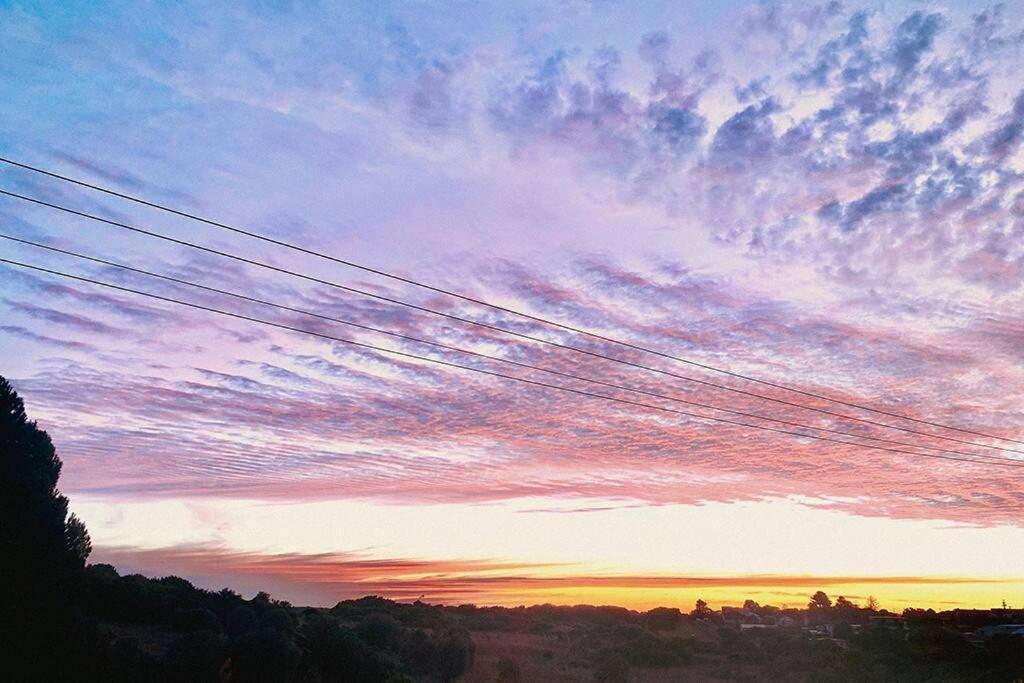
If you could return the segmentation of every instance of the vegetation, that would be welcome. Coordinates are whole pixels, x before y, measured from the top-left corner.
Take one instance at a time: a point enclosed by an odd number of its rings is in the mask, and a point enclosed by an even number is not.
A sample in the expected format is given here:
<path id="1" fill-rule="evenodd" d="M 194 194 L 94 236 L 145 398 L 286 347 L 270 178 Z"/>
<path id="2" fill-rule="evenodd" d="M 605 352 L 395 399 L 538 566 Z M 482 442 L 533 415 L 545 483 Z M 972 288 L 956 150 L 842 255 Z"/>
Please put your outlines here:
<path id="1" fill-rule="evenodd" d="M 299 608 L 261 593 L 248 600 L 228 589 L 209 592 L 179 577 L 122 576 L 108 564 L 85 565 L 91 549 L 88 533 L 57 489 L 61 463 L 48 436 L 27 418 L 21 400 L 6 381 L 0 378 L 0 545 L 0 598 L 5 680 L 72 681 L 228 681 L 232 683 L 308 681 L 396 682 L 407 681 L 646 681 L 1012 681 L 1024 679 L 1024 638 L 999 624 L 1024 620 L 1022 610 L 907 610 L 899 616 L 880 610 L 872 597 L 863 608 L 841 595 L 834 601 L 819 590 L 804 609 L 783 609 L 747 600 L 741 608 L 714 610 L 702 599 L 688 615 L 673 607 L 641 612 L 615 607 L 541 605 L 513 608 L 403 604 L 372 596 L 338 603 L 332 608 Z"/>
<path id="2" fill-rule="evenodd" d="M 0 377 L 0 558 L 0 604 L 4 609 L 0 633 L 5 648 L 15 660 L 12 664 L 29 664 L 39 677 L 54 677 L 58 672 L 59 662 L 72 655 L 76 642 L 72 636 L 76 626 L 74 606 L 83 567 L 92 547 L 84 525 L 73 515 L 68 515 L 68 500 L 56 490 L 62 464 L 48 435 L 28 419 L 22 401 L 6 379 Z"/>

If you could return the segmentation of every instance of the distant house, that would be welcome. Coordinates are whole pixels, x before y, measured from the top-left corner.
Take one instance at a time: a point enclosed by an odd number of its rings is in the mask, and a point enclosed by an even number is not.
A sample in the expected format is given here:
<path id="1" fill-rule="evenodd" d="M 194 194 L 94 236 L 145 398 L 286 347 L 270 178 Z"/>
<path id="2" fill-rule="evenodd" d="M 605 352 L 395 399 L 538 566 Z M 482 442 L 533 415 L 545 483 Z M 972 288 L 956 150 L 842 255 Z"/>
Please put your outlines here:
<path id="1" fill-rule="evenodd" d="M 1009 621 L 1014 621 L 1018 623 L 1024 623 L 1024 609 L 1017 609 L 1005 607 L 1000 608 L 993 608 L 988 611 L 999 619 Z"/>
<path id="2" fill-rule="evenodd" d="M 1004 624 L 992 626 L 986 626 L 978 629 L 978 633 L 981 637 L 986 639 L 996 635 L 1011 635 L 1024 637 L 1024 623 L 1020 624 Z"/>

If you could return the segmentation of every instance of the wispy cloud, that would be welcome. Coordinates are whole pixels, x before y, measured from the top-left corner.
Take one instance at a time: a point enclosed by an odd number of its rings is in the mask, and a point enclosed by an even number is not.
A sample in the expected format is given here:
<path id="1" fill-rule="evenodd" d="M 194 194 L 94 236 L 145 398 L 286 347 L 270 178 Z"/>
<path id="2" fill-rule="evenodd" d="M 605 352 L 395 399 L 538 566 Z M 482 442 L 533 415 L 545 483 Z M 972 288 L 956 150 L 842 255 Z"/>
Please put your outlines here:
<path id="1" fill-rule="evenodd" d="M 19 133 L 0 142 L 0 152 L 298 243 L 693 360 L 909 416 L 1022 439 L 1024 394 L 1024 103 L 1019 76 L 1024 24 L 1015 6 L 969 12 L 895 4 L 882 9 L 826 3 L 694 4 L 683 26 L 673 7 L 643 3 L 468 5 L 446 15 L 418 6 L 207 7 L 198 2 L 152 7 L 143 26 L 129 6 L 37 4 L 0 8 L 6 64 L 0 126 Z M 265 328 L 3 266 L 0 357 L 33 414 L 52 432 L 65 462 L 63 488 L 113 499 L 191 496 L 296 501 L 348 498 L 408 504 L 546 499 L 537 510 L 741 502 L 803 495 L 819 506 L 871 517 L 938 519 L 980 525 L 1019 524 L 1024 489 L 1011 470 L 870 451 L 627 408 Z M 0 220 L 8 232 L 351 321 L 648 391 L 825 428 L 972 453 L 999 452 L 788 407 L 534 343 L 132 234 L 2 198 Z M 92 212 L 462 317 L 746 390 L 759 387 L 449 299 L 4 167 L 0 184 Z M 489 362 L 6 244 L 2 254 L 320 332 L 590 391 L 594 385 Z M 634 400 L 638 395 L 605 386 L 598 391 Z M 336 26 L 361 39 L 338 41 Z"/>

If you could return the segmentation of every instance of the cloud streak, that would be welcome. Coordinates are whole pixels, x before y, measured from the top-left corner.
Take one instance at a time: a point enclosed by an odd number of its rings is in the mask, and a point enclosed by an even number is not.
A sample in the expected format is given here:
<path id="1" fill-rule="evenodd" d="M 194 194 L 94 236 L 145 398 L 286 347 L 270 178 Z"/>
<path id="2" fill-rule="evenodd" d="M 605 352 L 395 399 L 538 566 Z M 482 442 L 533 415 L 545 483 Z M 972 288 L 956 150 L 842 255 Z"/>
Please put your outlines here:
<path id="1" fill-rule="evenodd" d="M 350 259 L 714 366 L 901 414 L 1024 439 L 1024 101 L 1019 78 L 1024 21 L 1014 6 L 968 13 L 897 4 L 881 9 L 823 4 L 696 5 L 684 26 L 663 5 L 521 5 L 514 16 L 481 2 L 442 18 L 420 7 L 154 7 L 144 28 L 128 7 L 0 8 L 0 35 L 9 64 L 0 124 L 21 137 L 0 142 L 0 152 Z M 1003 469 L 877 452 L 640 411 L 268 329 L 3 267 L 0 338 L 3 368 L 60 448 L 66 491 L 118 501 L 190 498 L 295 502 L 346 499 L 402 504 L 495 504 L 536 497 L 536 510 L 588 510 L 792 499 L 865 517 L 944 520 L 981 526 L 1020 525 L 1024 487 Z M 6 232 L 354 322 L 653 392 L 824 428 L 973 453 L 998 452 L 873 426 L 648 373 L 132 235 L 2 198 L 0 218 Z M 745 390 L 762 388 L 280 250 L 217 230 L 4 168 L 2 186 L 453 315 Z M 584 390 L 595 387 L 403 341 L 4 244 L 3 255 L 315 331 Z M 275 562 L 211 552 L 239 574 L 277 571 Z M 546 585 L 526 564 L 508 568 L 508 587 Z M 482 578 L 435 588 L 444 595 L 484 595 Z M 374 577 L 354 572 L 351 590 L 400 580 L 397 568 Z M 361 558 L 294 562 L 347 573 Z M 160 558 L 208 572 L 197 556 Z M 638 396 L 604 386 L 600 391 L 629 400 Z M 337 41 L 337 25 L 361 40 Z M 466 576 L 503 571 L 468 566 Z"/>
<path id="2" fill-rule="evenodd" d="M 967 577 L 905 576 L 791 576 L 783 575 L 693 576 L 609 574 L 599 575 L 573 573 L 570 567 L 485 560 L 466 561 L 370 558 L 359 554 L 281 554 L 265 555 L 227 551 L 212 547 L 196 546 L 144 550 L 103 546 L 96 549 L 97 560 L 114 564 L 124 570 L 160 576 L 173 573 L 195 578 L 208 588 L 219 588 L 217 581 L 232 581 L 272 586 L 282 594 L 316 598 L 316 604 L 331 605 L 340 600 L 375 594 L 397 600 L 412 600 L 428 595 L 430 601 L 449 603 L 516 604 L 526 596 L 543 596 L 551 592 L 602 590 L 731 590 L 738 594 L 763 591 L 784 592 L 799 588 L 810 590 L 848 587 L 994 585 L 1015 583 L 1010 579 Z"/>

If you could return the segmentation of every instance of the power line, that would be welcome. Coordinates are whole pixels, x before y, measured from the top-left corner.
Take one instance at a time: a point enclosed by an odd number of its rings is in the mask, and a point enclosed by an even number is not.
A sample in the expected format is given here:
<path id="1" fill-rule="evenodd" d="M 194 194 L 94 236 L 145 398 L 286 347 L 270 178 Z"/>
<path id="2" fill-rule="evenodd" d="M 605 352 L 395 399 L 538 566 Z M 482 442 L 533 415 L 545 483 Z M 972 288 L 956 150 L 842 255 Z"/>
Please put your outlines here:
<path id="1" fill-rule="evenodd" d="M 846 441 L 721 418 L 697 414 L 666 407 L 548 383 L 406 352 L 313 331 L 204 305 L 163 296 L 43 267 L 28 264 L 0 257 L 0 262 L 15 266 L 92 284 L 161 301 L 315 337 L 373 351 L 454 368 L 601 400 L 673 414 L 705 421 L 709 421 L 855 447 L 889 452 L 918 457 L 934 458 L 983 465 L 991 463 L 970 459 L 943 455 L 922 453 Z M 1024 467 L 1024 462 L 1003 461 L 990 464 L 1006 467 Z"/>
<path id="2" fill-rule="evenodd" d="M 688 359 L 548 319 L 426 283 L 321 252 L 154 202 L 0 156 L 0 162 L 54 178 L 146 206 L 308 255 L 438 293 L 602 341 L 740 379 L 849 407 L 947 430 L 1024 445 L 1024 441 L 917 418 L 773 382 Z"/>
<path id="3" fill-rule="evenodd" d="M 230 291 L 92 256 L 0 233 L 0 238 L 106 266 L 266 306 L 400 339 L 460 353 L 525 369 L 547 373 L 555 376 L 593 384 L 734 415 L 773 422 L 797 428 L 820 431 L 848 437 L 963 456 L 999 461 L 1019 462 L 1017 459 L 951 450 L 923 444 L 916 444 L 818 426 L 809 425 L 755 413 L 751 413 L 681 398 L 604 380 L 527 363 L 371 326 L 365 324 L 326 315 Z"/>
<path id="4" fill-rule="evenodd" d="M 854 416 L 721 384 L 681 374 L 589 350 L 464 317 L 327 280 L 173 237 L 36 198 L 0 189 L 0 194 L 136 233 L 269 270 L 351 293 L 497 332 L 642 370 L 709 387 L 839 418 L 925 437 L 982 448 L 1020 454 L 1024 451 L 965 440 L 954 437 L 926 432 Z"/>

